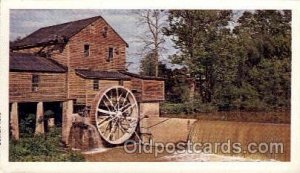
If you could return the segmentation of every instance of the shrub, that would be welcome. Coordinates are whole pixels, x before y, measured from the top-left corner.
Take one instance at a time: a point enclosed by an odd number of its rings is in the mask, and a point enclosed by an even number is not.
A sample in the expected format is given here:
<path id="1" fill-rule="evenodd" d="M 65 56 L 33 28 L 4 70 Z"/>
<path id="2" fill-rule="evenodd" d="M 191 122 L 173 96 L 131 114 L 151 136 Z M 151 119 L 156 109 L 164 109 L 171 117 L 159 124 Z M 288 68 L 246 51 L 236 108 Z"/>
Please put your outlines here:
<path id="1" fill-rule="evenodd" d="M 218 111 L 218 107 L 215 105 L 211 103 L 203 103 L 199 101 L 195 101 L 193 104 L 194 110 L 194 112 L 201 113 L 206 113 Z"/>
<path id="2" fill-rule="evenodd" d="M 268 106 L 265 102 L 258 100 L 260 99 L 251 99 L 253 100 L 248 100 L 243 102 L 241 105 L 242 109 L 246 111 L 270 111 L 270 109 L 271 109 L 269 105 Z"/>
<path id="3" fill-rule="evenodd" d="M 53 116 L 53 119 L 55 114 L 52 110 L 48 110 L 44 112 L 44 118 L 49 119 L 47 118 L 52 118 Z"/>
<path id="4" fill-rule="evenodd" d="M 21 137 L 32 137 L 33 134 L 35 129 L 35 114 L 33 114 L 29 113 L 31 114 L 27 114 L 26 113 L 25 118 L 21 118 L 20 121 L 20 133 Z"/>
<path id="5" fill-rule="evenodd" d="M 163 114 L 177 114 L 184 113 L 185 109 L 185 105 L 182 103 L 162 103 L 160 106 L 160 112 Z"/>

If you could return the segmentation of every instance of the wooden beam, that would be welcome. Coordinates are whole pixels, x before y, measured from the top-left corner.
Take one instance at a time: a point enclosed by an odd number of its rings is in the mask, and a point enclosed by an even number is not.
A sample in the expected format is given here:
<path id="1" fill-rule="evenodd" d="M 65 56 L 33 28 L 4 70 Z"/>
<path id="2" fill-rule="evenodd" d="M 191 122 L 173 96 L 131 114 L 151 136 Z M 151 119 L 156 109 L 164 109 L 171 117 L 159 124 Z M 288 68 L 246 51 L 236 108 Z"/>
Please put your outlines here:
<path id="1" fill-rule="evenodd" d="M 16 102 L 12 103 L 12 105 L 10 115 L 10 122 L 11 128 L 12 138 L 15 140 L 19 140 L 19 125 L 18 108 L 18 104 L 19 103 Z"/>
<path id="2" fill-rule="evenodd" d="M 43 106 L 43 102 L 38 102 L 37 104 L 36 119 L 36 125 L 35 132 L 36 136 L 38 134 L 44 134 L 44 115 Z"/>
<path id="3" fill-rule="evenodd" d="M 72 125 L 73 106 L 73 100 L 69 100 L 64 102 L 63 103 L 63 109 L 62 113 L 63 111 L 62 124 L 62 141 L 66 144 L 68 144 L 68 139 L 70 134 L 70 130 Z"/>

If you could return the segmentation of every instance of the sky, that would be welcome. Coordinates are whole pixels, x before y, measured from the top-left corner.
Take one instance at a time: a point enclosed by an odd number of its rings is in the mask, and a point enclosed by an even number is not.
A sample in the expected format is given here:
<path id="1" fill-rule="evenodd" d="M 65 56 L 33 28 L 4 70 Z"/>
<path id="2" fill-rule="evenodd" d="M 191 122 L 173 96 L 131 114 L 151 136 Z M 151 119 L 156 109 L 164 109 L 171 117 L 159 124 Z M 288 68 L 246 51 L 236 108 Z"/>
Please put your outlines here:
<path id="1" fill-rule="evenodd" d="M 131 10 L 96 10 L 92 9 L 84 10 L 58 10 L 54 9 L 48 10 L 43 9 L 39 10 L 23 10 L 17 9 L 19 10 L 10 10 L 10 40 L 12 41 L 19 37 L 24 37 L 38 29 L 42 27 L 63 23 L 71 21 L 78 20 L 95 16 L 101 16 L 120 34 L 129 45 L 129 48 L 127 48 L 127 54 L 126 60 L 129 65 L 128 70 L 135 73 L 139 72 L 140 61 L 142 56 L 137 54 L 143 49 L 143 44 L 138 41 L 138 37 L 143 35 L 147 27 L 139 25 L 139 19 L 137 15 Z M 171 40 L 167 38 L 165 45 L 166 51 L 162 55 L 160 59 L 162 62 L 168 65 L 168 67 L 174 68 L 178 68 L 180 66 L 172 65 L 169 61 L 168 56 L 174 54 L 177 50 L 173 48 L 173 44 Z"/>

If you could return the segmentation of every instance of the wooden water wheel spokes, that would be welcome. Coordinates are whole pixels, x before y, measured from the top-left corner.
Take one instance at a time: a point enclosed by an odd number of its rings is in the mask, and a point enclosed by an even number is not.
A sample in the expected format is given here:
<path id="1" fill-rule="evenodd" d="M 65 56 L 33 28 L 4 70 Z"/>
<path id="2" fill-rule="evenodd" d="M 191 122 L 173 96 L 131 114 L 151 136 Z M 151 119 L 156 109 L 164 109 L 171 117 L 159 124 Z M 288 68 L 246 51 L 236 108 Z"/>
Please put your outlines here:
<path id="1" fill-rule="evenodd" d="M 136 129 L 139 120 L 138 111 L 138 105 L 136 100 L 134 96 L 131 91 L 121 86 L 114 86 L 116 87 L 111 87 L 99 93 L 95 100 L 96 102 L 95 106 L 96 112 L 95 110 L 96 125 L 99 132 L 102 138 L 107 142 L 111 144 L 122 144 L 132 136 Z"/>

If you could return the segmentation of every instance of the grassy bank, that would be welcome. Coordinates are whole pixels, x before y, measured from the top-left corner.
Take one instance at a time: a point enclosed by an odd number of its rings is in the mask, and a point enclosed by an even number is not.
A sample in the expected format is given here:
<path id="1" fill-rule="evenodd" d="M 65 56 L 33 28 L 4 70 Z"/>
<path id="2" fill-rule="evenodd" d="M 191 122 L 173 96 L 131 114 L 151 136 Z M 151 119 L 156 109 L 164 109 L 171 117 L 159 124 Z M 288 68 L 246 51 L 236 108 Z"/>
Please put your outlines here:
<path id="1" fill-rule="evenodd" d="M 184 114 L 164 114 L 160 115 L 163 117 L 172 118 L 192 118 L 200 120 L 212 120 L 216 121 L 217 120 L 226 121 L 247 122 L 271 123 L 280 124 L 290 124 L 290 113 L 288 112 L 215 112 L 213 113 L 204 113 Z"/>
<path id="2" fill-rule="evenodd" d="M 60 134 L 61 130 L 58 128 L 50 129 L 49 132 L 44 135 L 41 135 L 32 137 L 28 136 L 29 137 L 24 137 L 17 141 L 10 140 L 9 151 L 9 160 L 13 162 L 39 162 L 43 161 L 50 162 L 55 162 L 64 161 L 75 162 L 84 161 L 84 157 L 80 153 L 68 150 L 60 146 Z"/>
<path id="3" fill-rule="evenodd" d="M 160 113 L 162 117 L 177 118 L 193 118 L 201 120 L 218 120 L 227 121 L 250 122 L 272 123 L 283 124 L 290 124 L 290 110 L 285 110 L 251 111 L 218 111 L 214 106 L 202 104 L 201 106 L 197 106 L 197 104 L 191 105 L 192 104 L 182 103 L 175 104 L 173 103 L 164 103 L 160 105 Z"/>

